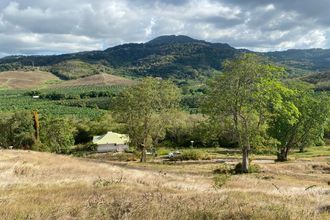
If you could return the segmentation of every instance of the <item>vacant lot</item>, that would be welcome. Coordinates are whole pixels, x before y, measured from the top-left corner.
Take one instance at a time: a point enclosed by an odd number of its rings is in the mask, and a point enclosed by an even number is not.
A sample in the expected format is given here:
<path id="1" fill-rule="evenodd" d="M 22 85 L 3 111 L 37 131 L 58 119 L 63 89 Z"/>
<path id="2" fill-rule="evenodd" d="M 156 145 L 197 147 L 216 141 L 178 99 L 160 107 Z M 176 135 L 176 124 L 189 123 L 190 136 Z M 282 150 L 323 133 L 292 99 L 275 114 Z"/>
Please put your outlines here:
<path id="1" fill-rule="evenodd" d="M 8 71 L 6 72 L 0 72 L 0 90 L 1 88 L 8 89 L 33 89 L 41 87 L 45 85 L 45 83 L 59 80 L 59 78 L 48 72 L 38 71 Z"/>
<path id="2" fill-rule="evenodd" d="M 329 219 L 330 199 L 330 187 L 329 158 L 323 157 L 306 158 L 286 163 L 259 163 L 263 172 L 256 174 L 227 176 L 225 183 L 221 187 L 216 184 L 213 170 L 222 165 L 218 163 L 194 163 L 156 164 L 150 163 L 142 165 L 134 162 L 113 164 L 104 160 L 90 159 L 84 159 L 37 152 L 2 150 L 0 154 L 0 213 L 1 219 L 291 219 Z"/>

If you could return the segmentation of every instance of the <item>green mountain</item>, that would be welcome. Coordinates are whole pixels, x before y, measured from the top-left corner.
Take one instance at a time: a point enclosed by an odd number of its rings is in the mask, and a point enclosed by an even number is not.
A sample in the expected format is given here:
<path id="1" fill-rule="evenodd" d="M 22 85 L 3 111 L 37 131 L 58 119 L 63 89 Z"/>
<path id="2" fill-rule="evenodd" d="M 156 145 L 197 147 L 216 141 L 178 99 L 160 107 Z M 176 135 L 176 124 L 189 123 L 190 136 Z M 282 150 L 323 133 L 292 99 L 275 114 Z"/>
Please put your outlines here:
<path id="1" fill-rule="evenodd" d="M 304 49 L 306 50 L 298 49 L 290 49 L 292 50 L 263 53 L 264 55 L 268 57 L 275 62 L 280 63 L 293 69 L 298 69 L 313 72 L 325 71 L 330 70 L 330 49 Z"/>
<path id="2" fill-rule="evenodd" d="M 232 58 L 241 51 L 232 47 L 227 44 L 213 43 L 197 40 L 191 38 L 186 36 L 173 36 L 162 36 L 148 42 L 140 44 L 126 44 L 117 46 L 101 51 L 93 51 L 59 55 L 41 56 L 11 56 L 0 59 L 0 71 L 13 70 L 32 67 L 41 67 L 53 72 L 57 75 L 63 78 L 76 78 L 72 73 L 77 73 L 76 77 L 96 74 L 95 69 L 105 69 L 105 73 L 110 70 L 112 74 L 123 75 L 128 75 L 136 77 L 145 76 L 154 76 L 166 78 L 170 77 L 177 78 L 195 78 L 210 74 L 215 70 L 220 70 L 222 61 Z M 82 68 L 89 69 L 89 73 L 78 74 Z M 65 67 L 61 68 L 62 63 Z M 66 68 L 71 67 L 71 69 Z"/>
<path id="3" fill-rule="evenodd" d="M 299 79 L 303 81 L 314 85 L 315 86 L 315 90 L 320 91 L 330 91 L 330 71 L 326 71 L 324 72 L 316 73 L 307 75 L 300 78 Z"/>
<path id="4" fill-rule="evenodd" d="M 227 44 L 217 43 L 212 43 L 191 38 L 187 36 L 181 36 L 170 35 L 168 36 L 161 36 L 148 42 L 139 44 L 133 43 L 121 45 L 109 48 L 103 51 L 93 51 L 59 55 L 39 56 L 11 56 L 0 59 L 0 71 L 16 70 L 36 68 L 52 72 L 59 77 L 63 79 L 72 79 L 84 77 L 101 73 L 109 73 L 117 75 L 127 75 L 132 77 L 151 76 L 167 78 L 190 79 L 202 78 L 211 74 L 215 71 L 221 70 L 221 64 L 224 60 L 233 58 L 235 55 L 251 51 L 234 48 Z M 313 72 L 330 70 L 330 50 L 316 49 L 308 50 L 291 50 L 276 52 L 260 53 L 277 63 L 288 67 L 289 73 L 294 76 L 304 75 Z"/>

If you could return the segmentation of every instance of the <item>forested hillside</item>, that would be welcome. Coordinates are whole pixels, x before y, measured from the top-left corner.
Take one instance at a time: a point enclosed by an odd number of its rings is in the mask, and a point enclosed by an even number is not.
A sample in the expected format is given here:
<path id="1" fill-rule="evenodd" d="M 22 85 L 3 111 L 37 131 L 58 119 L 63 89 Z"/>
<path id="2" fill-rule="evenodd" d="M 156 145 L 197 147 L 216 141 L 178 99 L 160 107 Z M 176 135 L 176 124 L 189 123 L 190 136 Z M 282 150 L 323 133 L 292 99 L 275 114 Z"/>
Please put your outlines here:
<path id="1" fill-rule="evenodd" d="M 191 38 L 187 36 L 179 36 L 172 35 L 168 36 L 161 36 L 146 43 L 133 43 L 125 44 L 109 48 L 103 51 L 93 51 L 59 55 L 37 56 L 11 56 L 0 59 L 0 71 L 19 70 L 25 69 L 30 70 L 37 67 L 50 72 L 63 79 L 74 79 L 101 73 L 107 73 L 124 76 L 137 77 L 151 76 L 164 78 L 191 79 L 198 79 L 210 76 L 215 71 L 221 71 L 221 64 L 224 60 L 232 58 L 239 54 L 252 51 L 241 49 L 236 49 L 227 44 L 217 43 L 212 43 Z M 310 49 L 306 50 L 292 50 L 262 53 L 254 52 L 267 57 L 275 63 L 285 66 L 290 76 L 293 77 L 305 75 L 316 72 L 325 71 L 330 69 L 330 50 L 322 49 Z"/>
<path id="2" fill-rule="evenodd" d="M 137 77 L 144 76 L 155 76 L 167 78 L 171 77 L 178 78 L 195 78 L 203 75 L 207 75 L 213 71 L 220 69 L 222 61 L 229 58 L 232 58 L 241 51 L 229 46 L 228 44 L 212 43 L 197 40 L 184 36 L 163 36 L 143 44 L 126 44 L 110 48 L 103 51 L 97 51 L 85 52 L 52 56 L 17 56 L 7 57 L 0 60 L 0 71 L 18 69 L 28 66 L 28 67 L 35 66 L 43 67 L 59 76 L 66 78 L 77 78 L 83 76 L 96 74 L 103 70 L 105 72 L 109 72 L 111 67 L 111 72 L 120 75 L 128 75 Z M 85 71 L 80 71 L 83 66 Z M 90 71 L 87 74 L 86 69 Z"/>

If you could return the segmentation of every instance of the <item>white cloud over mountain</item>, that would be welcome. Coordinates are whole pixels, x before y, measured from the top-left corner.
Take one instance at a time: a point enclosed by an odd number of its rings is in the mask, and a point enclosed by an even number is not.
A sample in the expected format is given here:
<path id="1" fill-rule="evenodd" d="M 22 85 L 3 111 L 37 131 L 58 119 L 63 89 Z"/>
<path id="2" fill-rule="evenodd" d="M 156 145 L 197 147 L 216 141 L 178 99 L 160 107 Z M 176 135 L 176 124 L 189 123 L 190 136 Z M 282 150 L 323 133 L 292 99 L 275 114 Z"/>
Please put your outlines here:
<path id="1" fill-rule="evenodd" d="M 228 43 L 233 46 L 263 51 L 272 50 L 280 50 L 292 48 L 330 47 L 330 19 L 328 12 L 330 1 L 324 0 L 293 0 L 289 1 L 283 0 L 272 1 L 268 0 L 167 0 L 160 1 L 146 0 L 67 0 L 63 1 L 51 0 L 0 0 L 0 56 L 15 54 L 44 54 L 63 53 L 90 50 L 98 50 L 126 42 L 144 42 L 160 35 L 171 34 L 181 34 L 213 42 L 221 42 Z"/>

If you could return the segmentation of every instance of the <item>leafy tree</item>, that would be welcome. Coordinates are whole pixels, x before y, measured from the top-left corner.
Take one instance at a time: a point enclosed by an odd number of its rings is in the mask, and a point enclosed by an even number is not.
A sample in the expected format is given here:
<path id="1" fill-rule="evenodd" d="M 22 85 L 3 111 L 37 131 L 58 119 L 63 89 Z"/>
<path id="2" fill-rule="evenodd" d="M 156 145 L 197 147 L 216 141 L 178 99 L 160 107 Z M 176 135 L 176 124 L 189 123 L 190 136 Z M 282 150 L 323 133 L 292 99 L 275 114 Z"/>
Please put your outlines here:
<path id="1" fill-rule="evenodd" d="M 140 147 L 141 152 L 141 162 L 146 162 L 146 150 L 163 138 L 165 134 L 166 119 L 165 115 L 173 109 L 177 107 L 180 100 L 180 90 L 171 82 L 153 78 L 147 77 L 142 82 L 135 86 L 129 88 L 124 91 L 116 98 L 115 111 L 118 119 L 126 124 L 128 133 L 130 137 L 132 145 Z"/>
<path id="2" fill-rule="evenodd" d="M 294 148 L 300 149 L 302 152 L 306 146 L 307 147 L 322 142 L 324 133 L 324 129 L 326 125 L 329 113 L 329 101 L 328 97 L 321 95 L 318 96 L 310 91 L 300 91 L 296 90 L 296 92 L 286 98 L 286 102 L 294 103 L 296 110 L 295 112 L 285 111 L 282 109 L 277 109 L 272 116 L 268 131 L 271 136 L 279 141 L 277 159 L 280 161 L 286 161 L 290 150 Z"/>
<path id="3" fill-rule="evenodd" d="M 166 134 L 167 139 L 171 141 L 171 143 L 177 146 L 190 146 L 192 139 L 196 145 L 203 146 L 209 142 L 208 134 L 210 134 L 209 126 L 207 126 L 207 118 L 201 114 L 190 114 L 184 111 L 177 110 L 177 111 L 172 112 L 170 116 L 168 116 L 172 119 L 168 121 L 167 136 Z"/>
<path id="4" fill-rule="evenodd" d="M 244 54 L 230 61 L 226 61 L 223 65 L 224 69 L 222 74 L 216 75 L 208 84 L 207 96 L 205 102 L 205 110 L 215 122 L 224 121 L 229 118 L 238 143 L 242 150 L 242 172 L 248 172 L 249 164 L 249 154 L 251 147 L 261 143 L 264 140 L 269 112 L 268 108 L 271 104 L 275 106 L 281 105 L 282 96 L 276 91 L 284 89 L 282 85 L 278 80 L 278 76 L 283 73 L 283 69 L 269 64 L 256 55 L 250 54 Z"/>
<path id="5" fill-rule="evenodd" d="M 32 147 L 35 142 L 35 138 L 34 136 L 35 130 L 33 126 L 34 125 L 33 116 L 31 112 L 27 111 L 22 111 L 24 112 L 18 112 L 13 115 L 9 120 L 9 125 L 8 129 L 10 130 L 10 142 L 14 147 L 18 148 L 29 149 Z"/>
<path id="6" fill-rule="evenodd" d="M 40 131 L 40 139 L 44 146 L 45 145 L 51 152 L 62 153 L 67 153 L 70 151 L 70 147 L 74 145 L 74 129 L 69 121 L 69 120 L 62 118 L 52 118 L 44 117 L 42 121 L 41 120 Z"/>
<path id="7" fill-rule="evenodd" d="M 84 119 L 86 118 L 79 119 L 75 118 L 71 119 L 71 122 L 76 129 L 76 131 L 74 135 L 75 140 L 75 144 L 83 144 L 92 141 L 94 135 L 101 135 L 107 133 L 108 131 L 123 132 L 124 132 L 124 129 L 122 124 L 117 123 L 110 112 L 106 112 L 102 117 L 95 119 L 89 120 L 91 119 Z"/>
<path id="8" fill-rule="evenodd" d="M 1 117 L 0 120 L 0 147 L 4 147 L 6 148 L 10 146 L 11 144 L 10 140 L 11 138 L 11 132 L 9 120 L 7 117 Z"/>

